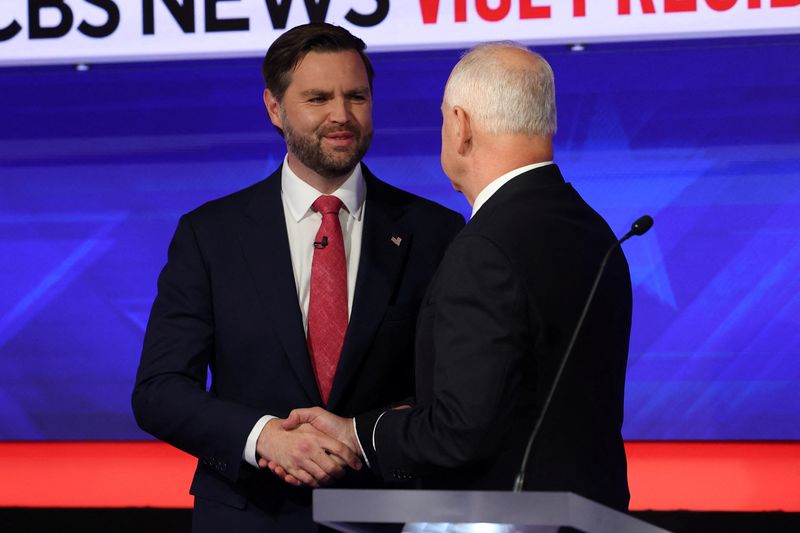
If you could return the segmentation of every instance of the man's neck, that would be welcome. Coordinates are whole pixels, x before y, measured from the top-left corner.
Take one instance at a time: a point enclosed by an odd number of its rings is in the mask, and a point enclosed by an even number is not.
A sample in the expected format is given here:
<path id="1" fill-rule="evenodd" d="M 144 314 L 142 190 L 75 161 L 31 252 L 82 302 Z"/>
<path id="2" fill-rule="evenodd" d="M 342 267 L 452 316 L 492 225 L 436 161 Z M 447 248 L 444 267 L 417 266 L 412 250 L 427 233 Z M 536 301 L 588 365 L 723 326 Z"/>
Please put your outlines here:
<path id="1" fill-rule="evenodd" d="M 516 169 L 529 165 L 553 160 L 552 142 L 551 137 L 514 135 L 487 135 L 481 144 L 480 151 L 469 166 L 471 175 L 466 182 L 470 184 L 464 187 L 463 193 L 472 206 L 478 194 L 496 179 Z"/>

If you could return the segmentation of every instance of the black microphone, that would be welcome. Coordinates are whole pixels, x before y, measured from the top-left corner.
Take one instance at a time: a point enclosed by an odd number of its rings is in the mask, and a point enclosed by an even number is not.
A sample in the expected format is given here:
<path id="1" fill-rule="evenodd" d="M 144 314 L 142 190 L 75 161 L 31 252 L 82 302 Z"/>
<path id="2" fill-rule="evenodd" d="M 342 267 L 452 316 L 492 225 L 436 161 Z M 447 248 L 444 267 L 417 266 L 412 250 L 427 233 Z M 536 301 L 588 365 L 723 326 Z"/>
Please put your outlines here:
<path id="1" fill-rule="evenodd" d="M 313 244 L 314 248 L 321 249 L 325 248 L 328 244 L 328 240 L 327 236 L 323 236 L 321 240 L 322 241 L 315 241 Z"/>
<path id="2" fill-rule="evenodd" d="M 634 222 L 631 227 L 631 230 L 622 237 L 617 244 L 621 244 L 632 236 L 640 236 L 646 233 L 653 226 L 654 222 L 652 217 L 648 215 L 643 215 Z"/>
<path id="3" fill-rule="evenodd" d="M 516 477 L 513 488 L 514 493 L 522 491 L 525 480 L 525 473 L 532 446 L 539 431 L 561 377 L 595 293 L 611 253 L 626 240 L 633 236 L 640 236 L 647 232 L 653 225 L 653 218 L 648 215 L 643 215 L 633 223 L 629 232 L 613 243 L 606 253 L 601 263 L 588 297 L 559 367 L 533 430 L 529 438 L 523 457 L 520 470 Z"/>

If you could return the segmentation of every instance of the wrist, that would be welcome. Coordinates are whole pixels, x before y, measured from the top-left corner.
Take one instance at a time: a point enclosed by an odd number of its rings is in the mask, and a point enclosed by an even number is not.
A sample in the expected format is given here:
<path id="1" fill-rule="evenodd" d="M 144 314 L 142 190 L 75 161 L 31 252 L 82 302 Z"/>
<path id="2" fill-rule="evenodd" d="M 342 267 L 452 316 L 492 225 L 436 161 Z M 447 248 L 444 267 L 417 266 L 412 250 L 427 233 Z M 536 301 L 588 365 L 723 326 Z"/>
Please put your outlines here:
<path id="1" fill-rule="evenodd" d="M 258 468 L 258 461 L 261 454 L 258 448 L 261 446 L 259 439 L 267 422 L 274 417 L 270 415 L 264 415 L 256 422 L 248 435 L 243 453 L 243 459 L 250 465 Z"/>
<path id="2" fill-rule="evenodd" d="M 260 459 L 270 460 L 269 454 L 271 435 L 280 428 L 280 419 L 275 418 L 273 417 L 265 423 L 260 432 L 256 444 L 255 454 L 257 464 Z"/>

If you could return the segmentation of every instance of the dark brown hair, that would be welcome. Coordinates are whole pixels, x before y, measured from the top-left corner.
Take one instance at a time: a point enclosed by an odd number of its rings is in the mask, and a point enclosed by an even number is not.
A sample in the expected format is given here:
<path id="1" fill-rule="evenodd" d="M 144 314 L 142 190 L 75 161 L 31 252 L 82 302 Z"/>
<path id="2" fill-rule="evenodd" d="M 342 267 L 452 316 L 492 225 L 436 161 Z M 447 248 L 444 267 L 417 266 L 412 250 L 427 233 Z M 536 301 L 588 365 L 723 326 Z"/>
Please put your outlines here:
<path id="1" fill-rule="evenodd" d="M 265 56 L 262 66 L 262 72 L 266 87 L 278 101 L 281 101 L 291 81 L 291 74 L 301 60 L 311 51 L 320 52 L 335 52 L 351 50 L 358 52 L 364 64 L 369 81 L 371 91 L 374 77 L 374 71 L 370 61 L 364 51 L 366 47 L 365 43 L 344 28 L 326 23 L 310 23 L 293 28 L 276 39 L 270 47 Z"/>

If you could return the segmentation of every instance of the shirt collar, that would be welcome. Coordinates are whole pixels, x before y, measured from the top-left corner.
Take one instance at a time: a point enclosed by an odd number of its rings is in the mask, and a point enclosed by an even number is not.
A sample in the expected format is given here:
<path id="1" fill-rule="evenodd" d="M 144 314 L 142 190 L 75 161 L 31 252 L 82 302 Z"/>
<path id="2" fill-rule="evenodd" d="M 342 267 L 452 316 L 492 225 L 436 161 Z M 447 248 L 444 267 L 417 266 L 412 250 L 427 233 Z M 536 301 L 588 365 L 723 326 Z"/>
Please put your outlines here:
<path id="1" fill-rule="evenodd" d="M 553 164 L 553 161 L 545 161 L 524 166 L 510 171 L 502 175 L 491 182 L 478 194 L 473 204 L 471 218 L 475 216 L 479 209 L 504 185 L 516 177 L 530 170 Z"/>
<path id="2" fill-rule="evenodd" d="M 281 179 L 281 189 L 292 218 L 297 222 L 312 213 L 311 206 L 316 199 L 322 194 L 317 190 L 301 179 L 291 170 L 285 157 L 282 168 Z M 366 193 L 366 187 L 360 162 L 347 179 L 332 195 L 337 197 L 342 201 L 350 216 L 357 220 L 361 219 Z"/>

